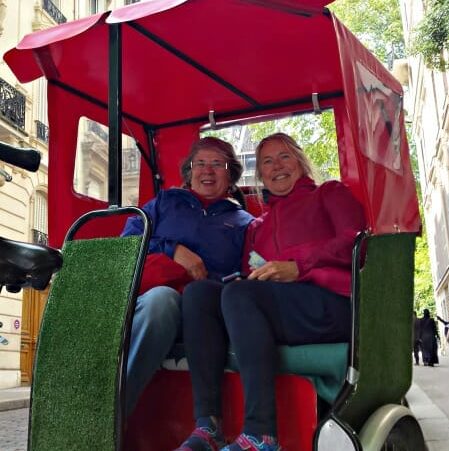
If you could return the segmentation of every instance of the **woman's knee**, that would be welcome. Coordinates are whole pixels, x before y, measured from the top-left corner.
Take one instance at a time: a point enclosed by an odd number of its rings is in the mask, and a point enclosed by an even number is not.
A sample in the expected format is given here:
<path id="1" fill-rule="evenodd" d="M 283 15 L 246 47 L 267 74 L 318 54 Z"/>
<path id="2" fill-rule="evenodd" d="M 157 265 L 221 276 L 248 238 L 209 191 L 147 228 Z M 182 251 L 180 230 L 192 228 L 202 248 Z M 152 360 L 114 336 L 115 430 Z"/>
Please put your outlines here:
<path id="1" fill-rule="evenodd" d="M 165 321 L 168 319 L 178 322 L 180 321 L 181 313 L 181 296 L 175 289 L 165 286 L 161 286 L 157 287 L 154 287 L 138 297 L 136 305 L 136 313 L 154 321 Z"/>
<path id="2" fill-rule="evenodd" d="M 257 303 L 257 299 L 260 294 L 257 282 L 248 280 L 244 280 L 240 281 L 236 281 L 226 285 L 223 291 L 221 299 L 221 307 L 225 317 L 242 311 L 254 308 Z"/>
<path id="3" fill-rule="evenodd" d="M 209 280 L 201 280 L 192 282 L 185 287 L 182 297 L 182 306 L 183 314 L 186 315 L 190 310 L 197 311 L 211 308 L 214 310 L 219 307 L 221 291 L 223 286 L 217 282 Z"/>

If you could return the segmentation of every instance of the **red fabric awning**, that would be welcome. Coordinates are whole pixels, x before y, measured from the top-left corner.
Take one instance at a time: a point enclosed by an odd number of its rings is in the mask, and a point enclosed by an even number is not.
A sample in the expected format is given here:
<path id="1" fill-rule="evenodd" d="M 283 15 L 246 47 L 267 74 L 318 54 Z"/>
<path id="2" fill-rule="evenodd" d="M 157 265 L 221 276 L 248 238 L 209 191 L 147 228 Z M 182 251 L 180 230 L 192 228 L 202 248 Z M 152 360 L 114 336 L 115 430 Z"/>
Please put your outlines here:
<path id="1" fill-rule="evenodd" d="M 49 81 L 50 163 L 59 166 L 59 173 L 53 172 L 49 181 L 59 188 L 55 204 L 69 205 L 68 200 L 73 194 L 70 168 L 66 168 L 62 159 L 54 156 L 55 149 L 63 149 L 67 159 L 74 159 L 74 124 L 82 114 L 107 124 L 109 69 L 109 30 L 120 23 L 122 39 L 122 104 L 127 131 L 138 137 L 141 145 L 146 146 L 144 126 L 157 130 L 159 163 L 167 183 L 177 182 L 179 162 L 197 133 L 199 126 L 207 122 L 211 110 L 221 121 L 312 108 L 312 95 L 317 94 L 321 106 L 333 106 L 337 124 L 341 178 L 364 204 L 371 229 L 376 233 L 419 230 L 420 225 L 414 181 L 410 166 L 402 113 L 402 90 L 400 85 L 376 58 L 335 18 L 322 8 L 330 1 L 322 0 L 152 0 L 131 5 L 28 35 L 3 57 L 21 82 L 28 82 L 44 75 Z M 91 205 L 76 205 L 65 220 L 69 223 Z M 140 192 L 151 196 L 147 182 Z M 70 134 L 64 115 L 71 115 Z M 74 204 L 82 201 L 72 198 Z"/>

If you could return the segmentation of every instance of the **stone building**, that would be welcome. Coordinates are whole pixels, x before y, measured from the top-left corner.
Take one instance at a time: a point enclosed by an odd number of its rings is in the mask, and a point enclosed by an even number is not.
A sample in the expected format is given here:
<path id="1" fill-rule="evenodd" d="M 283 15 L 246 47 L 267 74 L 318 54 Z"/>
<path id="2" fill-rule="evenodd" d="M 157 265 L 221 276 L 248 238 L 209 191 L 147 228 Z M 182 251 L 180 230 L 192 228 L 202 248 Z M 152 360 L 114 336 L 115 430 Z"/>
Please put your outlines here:
<path id="1" fill-rule="evenodd" d="M 45 244 L 47 240 L 48 135 L 46 81 L 42 79 L 24 85 L 20 84 L 1 58 L 0 65 L 0 141 L 14 146 L 35 148 L 43 154 L 38 173 L 31 173 L 11 166 L 0 161 L 0 235 L 15 240 Z M 0 389 L 30 383 L 32 364 L 38 331 L 47 293 L 28 289 L 15 294 L 7 292 L 4 288 L 0 294 Z M 28 33 L 127 4 L 136 3 L 136 0 L 0 0 L 0 51 L 1 55 L 14 46 Z M 89 166 L 91 170 L 84 178 L 75 176 L 74 184 L 81 192 L 101 198 L 105 198 L 102 176 L 107 169 L 107 159 L 103 156 L 107 143 L 107 136 L 100 126 L 86 122 L 84 133 L 85 141 L 91 142 Z M 135 183 L 136 165 L 136 150 L 131 146 L 125 153 L 125 173 L 128 167 L 129 184 Z M 7 174 L 12 175 L 12 181 L 6 181 Z"/>
<path id="2" fill-rule="evenodd" d="M 449 73 L 427 69 L 421 57 L 410 57 L 396 65 L 395 73 L 408 92 L 407 110 L 417 150 L 424 213 L 426 224 L 437 313 L 445 319 L 449 319 Z M 413 30 L 424 16 L 427 0 L 400 0 L 400 5 L 406 45 L 410 44 Z"/>

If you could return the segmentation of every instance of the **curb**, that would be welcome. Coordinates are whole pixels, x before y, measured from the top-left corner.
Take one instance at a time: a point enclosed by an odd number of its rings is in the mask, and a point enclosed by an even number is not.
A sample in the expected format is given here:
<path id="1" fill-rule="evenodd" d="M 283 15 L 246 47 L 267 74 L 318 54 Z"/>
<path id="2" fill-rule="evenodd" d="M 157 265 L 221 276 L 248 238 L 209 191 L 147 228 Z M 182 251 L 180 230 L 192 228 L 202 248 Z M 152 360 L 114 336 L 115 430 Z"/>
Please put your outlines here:
<path id="1" fill-rule="evenodd" d="M 0 390 L 0 412 L 4 411 L 20 409 L 27 408 L 30 406 L 30 387 L 17 387 L 13 388 L 4 389 Z"/>
<path id="2" fill-rule="evenodd" d="M 0 401 L 0 412 L 3 411 L 13 410 L 25 408 L 29 408 L 30 403 L 28 399 L 13 399 L 15 400 L 10 400 Z"/>

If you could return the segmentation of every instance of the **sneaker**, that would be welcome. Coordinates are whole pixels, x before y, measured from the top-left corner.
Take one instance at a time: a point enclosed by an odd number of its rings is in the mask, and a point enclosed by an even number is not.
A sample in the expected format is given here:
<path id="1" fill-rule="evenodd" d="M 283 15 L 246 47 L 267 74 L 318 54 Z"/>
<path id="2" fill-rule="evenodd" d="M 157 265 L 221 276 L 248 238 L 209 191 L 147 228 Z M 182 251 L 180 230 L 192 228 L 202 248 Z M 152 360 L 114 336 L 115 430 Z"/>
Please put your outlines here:
<path id="1" fill-rule="evenodd" d="M 232 444 L 222 448 L 222 451 L 239 451 L 243 450 L 254 451 L 280 451 L 281 449 L 277 441 L 274 437 L 263 435 L 261 440 L 259 440 L 255 437 L 247 434 L 242 433 Z"/>
<path id="2" fill-rule="evenodd" d="M 217 451 L 226 445 L 225 444 L 224 440 L 217 432 L 217 431 L 207 427 L 196 427 L 188 438 L 184 441 L 180 447 L 174 451 Z"/>

